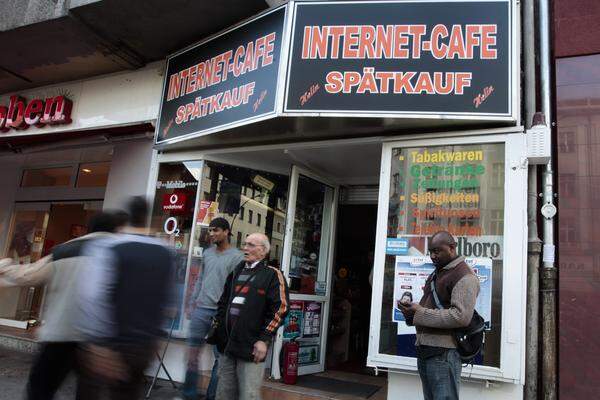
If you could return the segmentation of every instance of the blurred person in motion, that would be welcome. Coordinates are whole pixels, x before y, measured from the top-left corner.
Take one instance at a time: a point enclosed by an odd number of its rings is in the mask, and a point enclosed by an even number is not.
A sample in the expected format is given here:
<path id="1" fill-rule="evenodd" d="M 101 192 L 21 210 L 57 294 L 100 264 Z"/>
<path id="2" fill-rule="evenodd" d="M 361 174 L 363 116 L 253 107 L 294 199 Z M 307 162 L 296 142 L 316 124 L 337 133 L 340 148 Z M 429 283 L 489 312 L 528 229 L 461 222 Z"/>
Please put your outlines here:
<path id="1" fill-rule="evenodd" d="M 197 281 L 192 295 L 190 299 L 189 309 L 191 313 L 191 322 L 189 332 L 189 338 L 188 363 L 185 381 L 182 391 L 184 398 L 196 400 L 198 396 L 197 384 L 198 380 L 198 359 L 201 346 L 205 343 L 205 338 L 211 327 L 213 318 L 216 314 L 217 304 L 222 294 L 226 278 L 244 258 L 243 252 L 230 245 L 231 228 L 228 221 L 223 218 L 215 218 L 210 222 L 208 230 L 212 245 L 202 253 L 202 271 Z M 215 360 L 212 370 L 210 382 L 206 394 L 206 400 L 215 400 L 217 384 L 218 352 L 214 350 Z"/>
<path id="2" fill-rule="evenodd" d="M 88 234 L 54 247 L 49 255 L 34 263 L 23 265 L 8 265 L 10 259 L 1 260 L 5 267 L 0 270 L 0 276 L 5 286 L 31 286 L 46 285 L 43 320 L 38 337 L 42 345 L 30 371 L 26 388 L 26 398 L 30 400 L 39 399 L 52 399 L 67 375 L 73 370 L 77 371 L 76 356 L 79 343 L 83 340 L 83 336 L 75 327 L 75 322 L 79 317 L 77 313 L 78 277 L 84 265 L 90 261 L 84 254 L 84 248 L 98 240 L 106 239 L 126 223 L 126 216 L 121 212 L 101 212 L 90 219 Z"/>
<path id="3" fill-rule="evenodd" d="M 228 277 L 218 304 L 216 342 L 220 353 L 218 374 L 219 378 L 216 397 L 217 400 L 247 400 L 260 399 L 260 392 L 264 371 L 264 362 L 269 345 L 278 328 L 283 322 L 289 308 L 289 296 L 287 282 L 280 270 L 269 266 L 265 259 L 270 249 L 269 239 L 264 234 L 254 233 L 246 237 L 243 245 L 244 259 Z"/>
<path id="4" fill-rule="evenodd" d="M 169 302 L 175 259 L 174 252 L 157 239 L 149 237 L 146 225 L 149 209 L 147 201 L 141 197 L 134 197 L 128 202 L 129 223 L 118 236 L 98 241 L 86 248 L 86 253 L 91 257 L 91 261 L 82 272 L 84 276 L 79 280 L 81 317 L 78 326 L 86 338 L 86 343 L 80 351 L 81 373 L 80 395 L 84 400 L 100 398 L 105 391 L 111 399 L 140 399 L 143 388 L 143 372 L 149 365 L 155 350 Z"/>

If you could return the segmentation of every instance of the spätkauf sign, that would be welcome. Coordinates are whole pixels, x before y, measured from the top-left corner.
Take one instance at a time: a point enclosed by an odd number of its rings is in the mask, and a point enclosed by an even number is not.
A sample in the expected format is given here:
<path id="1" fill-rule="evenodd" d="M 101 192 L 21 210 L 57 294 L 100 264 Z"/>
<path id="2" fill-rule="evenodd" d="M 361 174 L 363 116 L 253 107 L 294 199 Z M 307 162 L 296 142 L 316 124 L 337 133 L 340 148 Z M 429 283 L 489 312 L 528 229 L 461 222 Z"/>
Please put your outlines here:
<path id="1" fill-rule="evenodd" d="M 292 30 L 293 34 L 289 60 L 286 98 L 284 113 L 308 113 L 361 115 L 372 114 L 393 114 L 399 116 L 431 114 L 473 117 L 510 117 L 512 88 L 511 64 L 511 12 L 509 0 L 496 1 L 466 1 L 296 2 Z"/>
<path id="2" fill-rule="evenodd" d="M 157 143 L 190 135 L 199 135 L 226 129 L 275 114 L 279 66 L 286 7 L 281 7 L 177 54 L 168 59 L 168 63 L 156 137 Z"/>

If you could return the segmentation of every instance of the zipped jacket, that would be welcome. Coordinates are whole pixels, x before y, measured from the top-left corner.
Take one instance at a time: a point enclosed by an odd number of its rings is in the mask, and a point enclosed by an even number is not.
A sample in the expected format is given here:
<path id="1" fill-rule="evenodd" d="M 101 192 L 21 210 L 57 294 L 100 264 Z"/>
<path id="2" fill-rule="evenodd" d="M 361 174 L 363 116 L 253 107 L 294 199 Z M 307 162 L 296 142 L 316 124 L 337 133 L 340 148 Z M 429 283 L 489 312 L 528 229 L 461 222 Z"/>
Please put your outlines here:
<path id="1" fill-rule="evenodd" d="M 262 260 L 252 270 L 252 274 L 244 288 L 234 287 L 239 275 L 245 267 L 245 262 L 241 262 L 227 278 L 222 295 L 218 303 L 217 318 L 217 347 L 220 352 L 245 361 L 253 361 L 254 357 L 252 354 L 255 343 L 259 340 L 269 344 L 289 311 L 289 293 L 286 279 L 280 270 L 269 266 Z M 244 302 L 234 325 L 228 328 L 228 315 L 232 301 L 243 291 Z"/>

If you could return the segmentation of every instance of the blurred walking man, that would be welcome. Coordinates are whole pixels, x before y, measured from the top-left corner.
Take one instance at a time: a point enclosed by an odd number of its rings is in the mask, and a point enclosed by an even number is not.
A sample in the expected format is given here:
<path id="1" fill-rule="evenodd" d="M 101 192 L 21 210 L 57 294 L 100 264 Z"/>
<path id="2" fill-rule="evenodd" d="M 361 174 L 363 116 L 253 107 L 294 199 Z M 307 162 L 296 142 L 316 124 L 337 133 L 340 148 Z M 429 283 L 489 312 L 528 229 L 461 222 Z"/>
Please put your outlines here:
<path id="1" fill-rule="evenodd" d="M 148 214 L 148 205 L 145 199 L 136 196 L 127 204 L 131 223 L 117 237 L 99 241 L 88 250 L 93 258 L 80 282 L 82 318 L 81 329 L 89 342 L 81 356 L 83 366 L 81 392 L 84 399 L 99 398 L 103 389 L 108 389 L 110 399 L 141 399 L 143 385 L 143 373 L 148 366 L 154 353 L 170 296 L 171 285 L 174 268 L 174 253 L 158 240 L 147 236 L 146 222 Z"/>
<path id="2" fill-rule="evenodd" d="M 74 327 L 78 317 L 78 279 L 83 266 L 90 262 L 89 258 L 85 257 L 83 249 L 98 240 L 105 239 L 125 222 L 121 214 L 103 212 L 94 216 L 90 221 L 88 234 L 52 248 L 51 254 L 31 264 L 11 266 L 0 270 L 0 277 L 4 278 L 5 286 L 29 286 L 46 285 L 44 308 L 44 320 L 39 332 L 38 338 L 43 345 L 30 371 L 26 391 L 28 400 L 52 399 L 67 375 L 73 370 L 78 370 L 76 360 L 79 343 L 83 340 L 83 335 Z"/>
<path id="3" fill-rule="evenodd" d="M 185 399 L 196 400 L 198 396 L 197 390 L 198 372 L 198 361 L 199 351 L 212 324 L 212 319 L 216 314 L 218 302 L 223 292 L 223 288 L 227 277 L 244 258 L 243 253 L 230 245 L 229 239 L 231 235 L 229 222 L 223 218 L 214 218 L 209 225 L 209 236 L 213 245 L 203 252 L 202 271 L 190 300 L 191 320 L 189 335 L 189 346 L 187 371 L 184 386 L 182 391 Z M 206 400 L 215 400 L 217 385 L 218 352 L 214 350 L 215 358 L 210 381 L 207 391 Z"/>
<path id="4" fill-rule="evenodd" d="M 217 400 L 251 400 L 260 399 L 260 392 L 264 371 L 264 362 L 269 345 L 278 328 L 283 322 L 288 311 L 289 297 L 287 283 L 281 271 L 266 264 L 265 259 L 271 247 L 268 238 L 259 232 L 248 236 L 243 245 L 244 259 L 228 277 L 220 300 L 218 304 L 217 321 L 218 325 L 217 344 L 220 354 L 218 375 Z"/>

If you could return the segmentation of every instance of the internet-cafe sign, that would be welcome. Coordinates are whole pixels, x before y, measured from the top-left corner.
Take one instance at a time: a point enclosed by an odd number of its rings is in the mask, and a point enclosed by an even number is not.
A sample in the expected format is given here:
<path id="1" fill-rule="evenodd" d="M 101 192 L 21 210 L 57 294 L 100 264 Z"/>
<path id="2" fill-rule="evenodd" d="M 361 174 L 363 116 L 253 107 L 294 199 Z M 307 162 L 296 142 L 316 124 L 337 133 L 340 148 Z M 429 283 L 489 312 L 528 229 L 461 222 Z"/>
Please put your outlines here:
<path id="1" fill-rule="evenodd" d="M 286 7 L 280 7 L 173 56 L 168 61 L 156 139 L 157 143 L 194 135 L 201 135 L 247 123 L 275 114 L 279 66 Z"/>
<path id="2" fill-rule="evenodd" d="M 488 1 L 385 1 L 295 2 L 295 6 L 284 113 L 310 113 L 358 115 L 381 114 L 398 117 L 432 115 L 480 117 L 487 119 L 512 119 L 511 98 L 514 85 L 512 73 L 513 57 L 510 1 L 506 0 Z"/>

